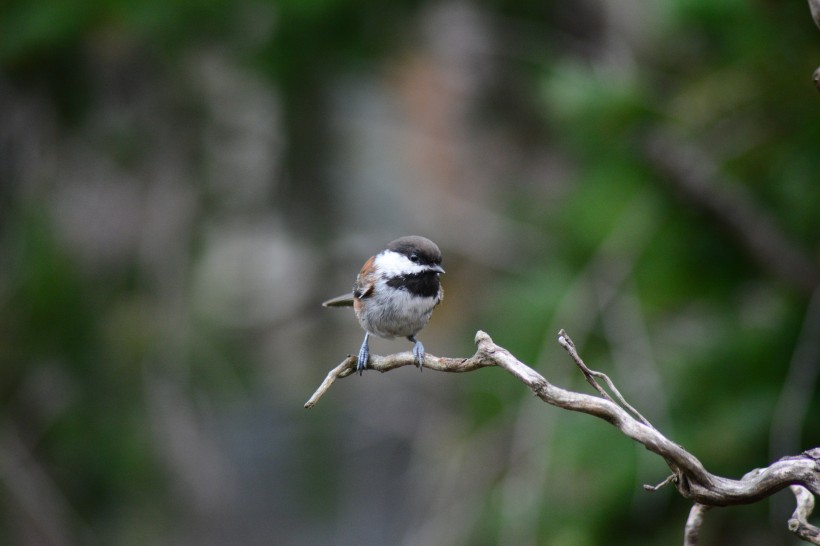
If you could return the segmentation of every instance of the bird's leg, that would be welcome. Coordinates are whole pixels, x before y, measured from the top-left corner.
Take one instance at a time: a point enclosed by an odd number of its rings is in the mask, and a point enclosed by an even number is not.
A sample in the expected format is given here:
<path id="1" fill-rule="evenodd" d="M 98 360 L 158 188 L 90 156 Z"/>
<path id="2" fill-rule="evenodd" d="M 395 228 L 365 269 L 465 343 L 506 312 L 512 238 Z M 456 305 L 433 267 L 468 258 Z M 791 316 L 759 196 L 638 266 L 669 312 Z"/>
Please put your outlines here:
<path id="1" fill-rule="evenodd" d="M 406 337 L 411 342 L 415 344 L 412 351 L 415 358 L 416 365 L 418 366 L 420 371 L 422 370 L 424 358 L 425 358 L 425 350 L 423 344 L 419 341 L 412 335 Z"/>
<path id="2" fill-rule="evenodd" d="M 369 358 L 369 347 L 368 342 L 369 332 L 366 332 L 364 339 L 358 354 L 357 367 L 357 371 L 361 377 L 363 371 L 367 366 Z"/>

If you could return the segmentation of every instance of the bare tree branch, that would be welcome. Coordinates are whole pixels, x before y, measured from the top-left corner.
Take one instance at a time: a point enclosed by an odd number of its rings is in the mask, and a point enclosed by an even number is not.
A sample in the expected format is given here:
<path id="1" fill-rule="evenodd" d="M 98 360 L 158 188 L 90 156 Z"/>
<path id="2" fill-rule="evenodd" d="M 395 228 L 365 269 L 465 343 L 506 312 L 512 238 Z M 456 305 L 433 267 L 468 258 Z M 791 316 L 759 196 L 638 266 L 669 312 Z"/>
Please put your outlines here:
<path id="1" fill-rule="evenodd" d="M 546 403 L 564 409 L 588 414 L 607 421 L 627 436 L 663 458 L 674 474 L 657 486 L 645 486 L 649 491 L 673 483 L 680 494 L 695 503 L 686 526 L 686 545 L 696 544 L 706 507 L 727 506 L 757 502 L 788 486 L 801 486 L 792 489 L 797 499 L 798 509 L 789 521 L 789 528 L 809 543 L 818 529 L 805 521 L 813 507 L 813 496 L 820 494 L 820 446 L 799 455 L 783 457 L 767 467 L 752 470 L 738 480 L 722 477 L 709 473 L 697 458 L 662 434 L 625 401 L 609 378 L 586 367 L 566 332 L 560 330 L 559 341 L 602 397 L 571 391 L 555 386 L 534 370 L 517 359 L 507 350 L 495 344 L 487 333 L 480 331 L 474 336 L 478 351 L 470 358 L 444 358 L 426 354 L 423 366 L 429 369 L 448 372 L 467 372 L 491 366 L 501 367 L 531 389 L 533 393 Z M 330 372 L 316 391 L 305 404 L 306 409 L 315 406 L 336 380 L 353 374 L 357 358 L 349 356 Z M 371 355 L 367 368 L 383 372 L 414 364 L 413 354 L 407 352 L 384 356 Z M 593 378 L 604 378 L 618 402 L 608 395 Z"/>

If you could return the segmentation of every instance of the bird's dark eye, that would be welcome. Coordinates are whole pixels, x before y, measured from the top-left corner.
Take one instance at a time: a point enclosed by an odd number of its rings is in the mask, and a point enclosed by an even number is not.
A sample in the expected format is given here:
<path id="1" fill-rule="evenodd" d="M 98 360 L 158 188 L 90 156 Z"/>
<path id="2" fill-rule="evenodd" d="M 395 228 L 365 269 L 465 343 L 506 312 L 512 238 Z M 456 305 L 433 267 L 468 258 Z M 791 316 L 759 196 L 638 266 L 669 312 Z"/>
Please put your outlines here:
<path id="1" fill-rule="evenodd" d="M 417 254 L 411 254 L 409 257 L 409 258 L 412 262 L 417 263 L 419 260 L 419 258 Z"/>

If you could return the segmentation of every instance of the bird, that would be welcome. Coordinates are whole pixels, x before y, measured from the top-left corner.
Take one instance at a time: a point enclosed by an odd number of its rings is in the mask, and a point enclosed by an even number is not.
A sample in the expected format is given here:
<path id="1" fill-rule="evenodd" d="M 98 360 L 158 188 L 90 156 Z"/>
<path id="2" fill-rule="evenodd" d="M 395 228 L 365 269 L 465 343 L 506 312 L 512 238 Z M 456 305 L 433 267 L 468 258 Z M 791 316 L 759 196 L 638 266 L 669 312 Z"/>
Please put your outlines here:
<path id="1" fill-rule="evenodd" d="M 440 275 L 446 272 L 441 266 L 442 256 L 438 246 L 432 240 L 419 236 L 404 236 L 390 242 L 385 249 L 370 257 L 364 264 L 356 278 L 352 292 L 323 302 L 324 307 L 352 307 L 365 335 L 357 357 L 357 372 L 361 376 L 369 361 L 369 336 L 374 335 L 387 339 L 404 337 L 413 344 L 414 361 L 421 371 L 426 351 L 416 336 L 428 322 L 435 307 L 442 301 L 444 292 L 440 282 Z"/>

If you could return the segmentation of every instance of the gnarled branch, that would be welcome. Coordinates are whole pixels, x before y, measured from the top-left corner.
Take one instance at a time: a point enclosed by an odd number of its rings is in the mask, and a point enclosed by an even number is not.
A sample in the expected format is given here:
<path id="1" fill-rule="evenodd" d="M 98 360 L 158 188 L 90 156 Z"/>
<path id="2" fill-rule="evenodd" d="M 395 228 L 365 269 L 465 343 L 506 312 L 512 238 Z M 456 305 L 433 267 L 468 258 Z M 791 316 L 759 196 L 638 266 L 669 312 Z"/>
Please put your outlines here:
<path id="1" fill-rule="evenodd" d="M 570 337 L 561 329 L 557 340 L 568 352 L 587 380 L 601 396 L 596 396 L 567 390 L 554 385 L 537 372 L 514 357 L 510 352 L 494 343 L 488 334 L 480 331 L 474 336 L 478 351 L 470 358 L 445 358 L 427 354 L 422 365 L 429 369 L 447 372 L 467 372 L 491 366 L 501 367 L 531 389 L 534 394 L 550 405 L 595 416 L 606 421 L 665 460 L 673 474 L 658 486 L 643 486 L 649 491 L 672 483 L 681 495 L 695 503 L 686 525 L 685 545 L 696 544 L 706 511 L 712 507 L 755 503 L 789 486 L 797 499 L 797 508 L 788 523 L 789 530 L 808 543 L 820 544 L 820 530 L 807 522 L 813 508 L 814 496 L 820 495 L 820 447 L 792 456 L 784 457 L 764 468 L 754 469 L 737 480 L 710 474 L 696 457 L 658 431 L 624 399 L 607 375 L 589 369 L 578 354 Z M 353 374 L 357 357 L 349 356 L 330 372 L 316 391 L 305 404 L 306 408 L 314 407 L 337 379 Z M 367 369 L 385 372 L 401 367 L 415 364 L 413 355 L 407 352 L 384 356 L 371 355 Z M 611 396 L 595 379 L 602 379 L 615 397 Z"/>

